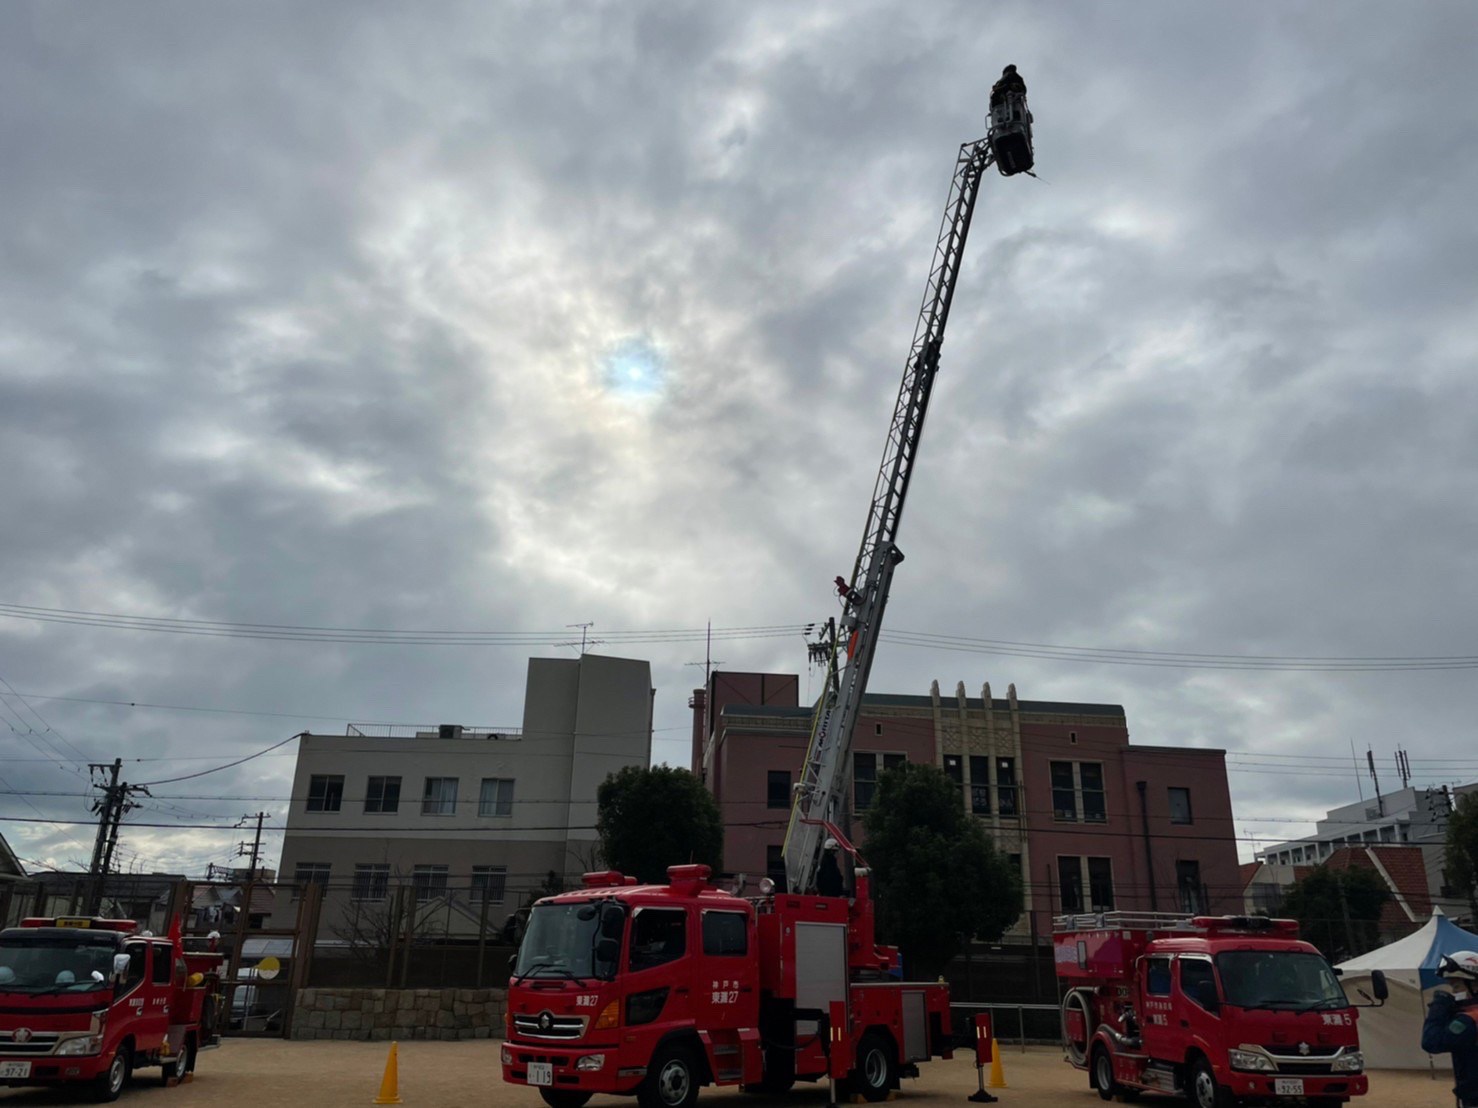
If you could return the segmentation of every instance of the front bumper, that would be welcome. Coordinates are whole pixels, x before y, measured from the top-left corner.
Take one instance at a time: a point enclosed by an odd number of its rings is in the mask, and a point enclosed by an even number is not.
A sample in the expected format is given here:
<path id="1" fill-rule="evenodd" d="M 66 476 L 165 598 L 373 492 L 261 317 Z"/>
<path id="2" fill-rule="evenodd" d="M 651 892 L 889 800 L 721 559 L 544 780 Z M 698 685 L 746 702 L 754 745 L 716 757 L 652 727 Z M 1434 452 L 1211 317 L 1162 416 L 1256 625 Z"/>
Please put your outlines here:
<path id="1" fill-rule="evenodd" d="M 1224 1074 L 1222 1080 L 1237 1096 L 1276 1102 L 1294 1101 L 1300 1099 L 1298 1095 L 1276 1093 L 1276 1080 L 1293 1078 L 1303 1082 L 1302 1098 L 1346 1098 L 1365 1095 L 1368 1091 L 1368 1079 L 1365 1073 L 1320 1075 L 1302 1075 L 1232 1072 Z"/>
<path id="2" fill-rule="evenodd" d="M 595 1093 L 628 1094 L 634 1092 L 645 1076 L 645 1061 L 623 1062 L 618 1043 L 582 1043 L 577 1046 L 553 1045 L 543 1042 L 524 1042 L 509 1040 L 502 1044 L 503 1057 L 502 1070 L 504 1082 L 529 1086 L 529 1063 L 543 1063 L 552 1066 L 552 1083 L 549 1087 L 555 1090 Z M 606 1058 L 600 1070 L 576 1070 L 576 1063 L 581 1057 L 602 1053 Z"/>
<path id="3" fill-rule="evenodd" d="M 7 1071 L 6 1063 L 29 1063 L 29 1073 L 23 1077 L 5 1076 L 0 1078 L 0 1087 L 19 1087 L 91 1080 L 106 1069 L 108 1059 L 101 1055 L 58 1056 L 53 1054 L 22 1056 L 0 1054 L 0 1074 Z"/>

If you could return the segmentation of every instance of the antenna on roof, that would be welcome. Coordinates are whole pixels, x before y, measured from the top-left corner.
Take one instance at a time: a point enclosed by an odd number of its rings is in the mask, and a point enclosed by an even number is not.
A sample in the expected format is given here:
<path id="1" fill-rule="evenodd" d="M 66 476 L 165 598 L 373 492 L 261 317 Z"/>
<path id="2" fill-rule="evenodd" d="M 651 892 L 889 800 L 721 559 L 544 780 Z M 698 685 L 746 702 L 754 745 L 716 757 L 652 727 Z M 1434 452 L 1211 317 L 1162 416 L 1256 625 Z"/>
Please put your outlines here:
<path id="1" fill-rule="evenodd" d="M 1380 788 L 1372 749 L 1368 747 L 1367 752 L 1367 762 L 1370 775 L 1372 779 L 1377 803 L 1378 814 L 1384 817 L 1384 803 Z"/>

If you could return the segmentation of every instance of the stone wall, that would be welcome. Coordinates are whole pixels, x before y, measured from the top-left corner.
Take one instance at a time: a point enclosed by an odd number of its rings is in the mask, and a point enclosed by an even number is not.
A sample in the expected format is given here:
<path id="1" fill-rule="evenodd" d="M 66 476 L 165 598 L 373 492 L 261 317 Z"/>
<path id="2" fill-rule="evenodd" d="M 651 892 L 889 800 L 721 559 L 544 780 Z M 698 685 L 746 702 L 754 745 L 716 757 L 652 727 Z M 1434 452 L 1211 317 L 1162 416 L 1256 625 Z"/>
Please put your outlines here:
<path id="1" fill-rule="evenodd" d="M 443 988 L 437 989 L 304 988 L 297 993 L 291 1028 L 292 1040 L 332 1039 L 337 1040 L 444 1040 L 504 1038 L 506 989 Z"/>

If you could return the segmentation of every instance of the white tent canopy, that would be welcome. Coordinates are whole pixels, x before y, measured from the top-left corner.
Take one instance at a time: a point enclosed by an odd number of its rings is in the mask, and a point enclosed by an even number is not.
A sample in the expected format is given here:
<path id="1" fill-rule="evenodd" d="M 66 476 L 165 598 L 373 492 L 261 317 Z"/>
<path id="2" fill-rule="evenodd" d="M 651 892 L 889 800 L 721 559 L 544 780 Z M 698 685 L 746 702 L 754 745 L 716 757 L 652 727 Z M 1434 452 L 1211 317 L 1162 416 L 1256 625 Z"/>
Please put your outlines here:
<path id="1" fill-rule="evenodd" d="M 1344 987 L 1358 1003 L 1371 993 L 1370 974 L 1377 969 L 1385 973 L 1391 994 L 1384 1007 L 1359 1010 L 1360 1045 L 1369 1067 L 1427 1069 L 1431 1064 L 1430 1057 L 1420 1049 L 1421 1028 L 1433 989 L 1441 983 L 1436 971 L 1441 956 L 1461 950 L 1478 950 L 1478 936 L 1456 926 L 1436 908 L 1423 928 L 1402 939 L 1340 964 Z"/>

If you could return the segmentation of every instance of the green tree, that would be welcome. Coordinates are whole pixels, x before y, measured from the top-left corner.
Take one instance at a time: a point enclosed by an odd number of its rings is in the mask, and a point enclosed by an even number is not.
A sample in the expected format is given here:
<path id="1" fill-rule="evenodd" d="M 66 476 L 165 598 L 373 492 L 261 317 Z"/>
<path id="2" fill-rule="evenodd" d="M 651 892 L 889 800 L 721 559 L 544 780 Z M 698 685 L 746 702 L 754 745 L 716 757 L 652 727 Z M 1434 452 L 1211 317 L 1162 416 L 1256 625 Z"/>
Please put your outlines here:
<path id="1" fill-rule="evenodd" d="M 1447 883 L 1467 897 L 1474 913 L 1478 916 L 1478 792 L 1470 792 L 1459 797 L 1454 811 L 1448 819 L 1446 835 L 1446 855 L 1444 873 Z"/>
<path id="2" fill-rule="evenodd" d="M 644 883 L 665 883 L 667 866 L 700 862 L 709 865 L 717 875 L 722 865 L 723 827 L 718 805 L 699 778 L 686 769 L 664 766 L 645 768 L 629 766 L 609 776 L 598 788 L 597 829 L 605 864 Z"/>
<path id="3" fill-rule="evenodd" d="M 928 980 L 938 975 L 972 937 L 993 941 L 1017 920 L 1022 910 L 1022 880 L 1007 858 L 997 853 L 983 826 L 965 811 L 959 787 L 935 767 L 906 764 L 880 775 L 872 804 L 864 817 L 864 854 L 873 871 L 873 887 L 880 938 L 902 948 L 907 976 Z"/>
<path id="4" fill-rule="evenodd" d="M 1383 879 L 1372 869 L 1358 866 L 1336 870 L 1322 864 L 1291 888 L 1284 898 L 1282 913 L 1299 921 L 1301 937 L 1316 946 L 1334 963 L 1364 953 L 1378 945 L 1378 923 L 1382 908 L 1392 895 Z"/>

